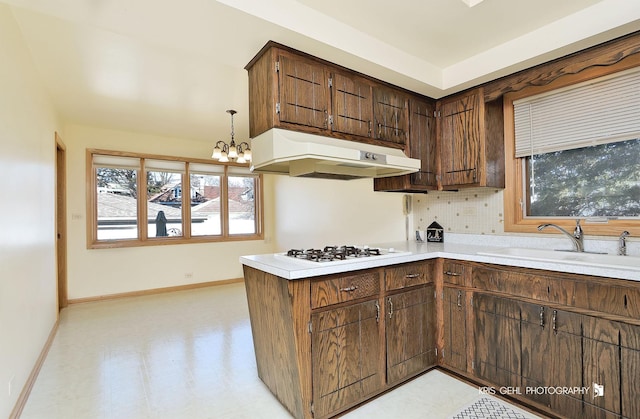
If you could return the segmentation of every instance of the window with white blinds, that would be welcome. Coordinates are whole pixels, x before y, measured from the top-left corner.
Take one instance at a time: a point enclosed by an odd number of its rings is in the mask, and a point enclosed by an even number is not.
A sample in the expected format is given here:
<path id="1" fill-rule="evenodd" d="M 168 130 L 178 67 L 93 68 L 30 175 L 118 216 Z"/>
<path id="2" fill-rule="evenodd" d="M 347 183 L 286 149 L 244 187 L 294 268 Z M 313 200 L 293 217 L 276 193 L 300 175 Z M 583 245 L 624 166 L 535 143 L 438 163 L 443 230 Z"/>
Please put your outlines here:
<path id="1" fill-rule="evenodd" d="M 580 148 L 640 138 L 640 68 L 636 68 L 597 79 L 514 101 L 515 131 L 515 157 L 524 157 L 533 155 Z"/>

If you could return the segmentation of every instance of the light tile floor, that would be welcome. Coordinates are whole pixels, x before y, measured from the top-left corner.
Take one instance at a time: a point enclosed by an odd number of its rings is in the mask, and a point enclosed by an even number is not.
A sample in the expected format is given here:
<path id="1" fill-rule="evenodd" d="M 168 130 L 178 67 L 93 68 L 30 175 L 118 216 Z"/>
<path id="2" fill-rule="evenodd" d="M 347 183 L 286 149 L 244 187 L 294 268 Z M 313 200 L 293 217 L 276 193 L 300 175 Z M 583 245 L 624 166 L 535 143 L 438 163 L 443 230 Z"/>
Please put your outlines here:
<path id="1" fill-rule="evenodd" d="M 291 418 L 289 414 L 279 403 L 257 376 L 244 284 L 231 284 L 179 292 L 73 305 L 61 312 L 58 331 L 22 414 L 22 419 L 169 418 Z M 348 419 L 405 418 L 447 418 L 480 397 L 478 389 L 438 371 L 432 371 L 343 416 Z M 536 417 L 522 412 L 527 419 Z"/>

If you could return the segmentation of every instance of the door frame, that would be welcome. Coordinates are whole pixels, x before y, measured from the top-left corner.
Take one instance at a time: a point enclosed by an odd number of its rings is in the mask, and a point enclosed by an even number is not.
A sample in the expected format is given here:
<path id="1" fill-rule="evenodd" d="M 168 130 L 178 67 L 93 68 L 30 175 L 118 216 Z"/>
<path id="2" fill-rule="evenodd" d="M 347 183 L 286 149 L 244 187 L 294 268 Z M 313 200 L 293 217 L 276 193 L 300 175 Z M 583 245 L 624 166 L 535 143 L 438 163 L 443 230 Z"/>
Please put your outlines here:
<path id="1" fill-rule="evenodd" d="M 55 131 L 56 158 L 55 171 L 55 218 L 56 264 L 57 291 L 58 311 L 68 306 L 67 284 L 67 246 L 66 203 L 66 147 L 58 133 Z"/>

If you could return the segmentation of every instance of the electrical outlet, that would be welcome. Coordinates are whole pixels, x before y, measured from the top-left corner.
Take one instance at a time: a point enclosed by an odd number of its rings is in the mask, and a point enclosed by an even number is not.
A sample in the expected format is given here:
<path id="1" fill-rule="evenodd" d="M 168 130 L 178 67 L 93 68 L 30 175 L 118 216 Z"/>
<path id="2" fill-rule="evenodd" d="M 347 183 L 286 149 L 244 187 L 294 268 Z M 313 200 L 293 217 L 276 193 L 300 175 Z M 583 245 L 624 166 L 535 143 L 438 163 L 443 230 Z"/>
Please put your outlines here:
<path id="1" fill-rule="evenodd" d="M 186 272 L 184 276 L 185 278 L 186 279 L 192 279 L 193 277 L 193 273 L 191 272 L 187 272 L 187 274 Z"/>

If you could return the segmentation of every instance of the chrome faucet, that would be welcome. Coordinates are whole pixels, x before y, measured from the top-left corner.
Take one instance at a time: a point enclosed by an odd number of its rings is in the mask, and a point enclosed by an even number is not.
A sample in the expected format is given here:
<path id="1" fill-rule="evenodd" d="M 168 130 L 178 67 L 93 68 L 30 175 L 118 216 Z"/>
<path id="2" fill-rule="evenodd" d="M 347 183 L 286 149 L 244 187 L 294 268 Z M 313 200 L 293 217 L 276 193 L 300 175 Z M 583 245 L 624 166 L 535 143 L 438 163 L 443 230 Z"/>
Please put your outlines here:
<path id="1" fill-rule="evenodd" d="M 570 233 L 561 227 L 555 224 L 550 223 L 544 224 L 538 226 L 538 231 L 542 231 L 544 229 L 548 227 L 553 227 L 557 229 L 567 236 L 571 240 L 574 252 L 584 252 L 584 248 L 583 237 L 584 236 L 583 231 L 580 225 L 580 221 L 581 220 L 577 219 L 575 228 L 573 234 Z"/>
<path id="2" fill-rule="evenodd" d="M 619 238 L 617 255 L 625 256 L 627 255 L 626 238 L 627 237 L 631 235 L 628 231 L 624 231 L 620 234 Z"/>

